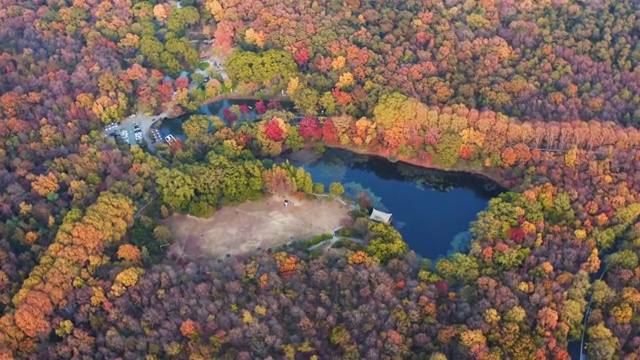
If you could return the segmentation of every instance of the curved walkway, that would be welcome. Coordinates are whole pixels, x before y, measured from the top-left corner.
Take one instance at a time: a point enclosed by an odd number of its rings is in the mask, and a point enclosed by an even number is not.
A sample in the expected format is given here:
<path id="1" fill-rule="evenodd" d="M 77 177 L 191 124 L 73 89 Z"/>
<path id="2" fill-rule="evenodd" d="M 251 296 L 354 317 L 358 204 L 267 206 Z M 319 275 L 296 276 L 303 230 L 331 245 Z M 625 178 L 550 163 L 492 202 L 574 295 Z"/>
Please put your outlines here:
<path id="1" fill-rule="evenodd" d="M 364 245 L 364 241 L 360 239 L 349 237 L 344 237 L 337 235 L 337 232 L 344 228 L 341 226 L 332 231 L 332 236 L 334 236 L 330 239 L 325 240 L 317 244 L 311 246 L 306 250 L 311 251 L 312 251 L 319 247 L 327 244 L 331 244 L 331 245 L 340 239 L 345 239 Z"/>

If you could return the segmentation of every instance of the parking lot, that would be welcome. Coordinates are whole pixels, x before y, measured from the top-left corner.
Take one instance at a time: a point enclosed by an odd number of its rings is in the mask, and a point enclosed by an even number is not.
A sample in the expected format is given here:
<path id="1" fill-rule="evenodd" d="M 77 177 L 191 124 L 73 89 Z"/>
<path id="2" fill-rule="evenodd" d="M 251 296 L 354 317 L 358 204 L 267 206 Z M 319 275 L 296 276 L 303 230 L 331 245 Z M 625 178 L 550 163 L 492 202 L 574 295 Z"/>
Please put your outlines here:
<path id="1" fill-rule="evenodd" d="M 154 143 L 167 141 L 160 137 L 160 133 L 156 130 L 151 128 L 152 124 L 166 117 L 168 113 L 164 112 L 155 116 L 150 116 L 143 114 L 134 114 L 125 118 L 119 123 L 114 123 L 109 125 L 104 128 L 105 133 L 107 136 L 114 135 L 117 139 L 121 139 L 128 144 L 133 146 L 141 144 L 144 140 L 151 151 L 155 151 Z"/>
<path id="2" fill-rule="evenodd" d="M 130 145 L 138 145 L 143 141 L 144 135 L 140 126 L 139 122 L 133 121 L 125 121 L 121 123 L 113 123 L 105 127 L 105 131 L 108 136 L 113 136 L 117 139 L 122 139 L 126 143 Z M 130 116 L 127 120 L 133 120 L 136 116 Z"/>

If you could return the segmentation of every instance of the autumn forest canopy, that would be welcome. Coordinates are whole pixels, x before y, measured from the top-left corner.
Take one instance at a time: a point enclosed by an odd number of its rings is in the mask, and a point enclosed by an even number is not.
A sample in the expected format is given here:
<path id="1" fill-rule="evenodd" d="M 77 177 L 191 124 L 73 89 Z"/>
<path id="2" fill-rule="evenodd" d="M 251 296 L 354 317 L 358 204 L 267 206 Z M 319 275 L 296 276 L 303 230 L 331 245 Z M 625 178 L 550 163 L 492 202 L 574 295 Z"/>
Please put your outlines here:
<path id="1" fill-rule="evenodd" d="M 640 351 L 640 9 L 633 1 L 429 0 L 386 1 L 94 0 L 0 0 L 0 359 L 435 359 L 570 359 L 569 350 L 584 339 L 587 359 L 638 359 Z M 181 255 L 166 220 L 176 213 L 208 218 L 224 207 L 268 198 L 274 193 L 294 199 L 341 198 L 345 190 L 341 183 L 325 187 L 302 168 L 273 161 L 279 155 L 303 149 L 320 155 L 327 146 L 424 167 L 468 172 L 488 177 L 505 188 L 470 225 L 469 249 L 432 262 L 413 253 L 393 225 L 368 220 L 372 201 L 365 192 L 348 201 L 356 206 L 335 243 L 332 234 L 297 240 L 286 246 L 202 261 Z M 105 135 L 104 126 L 127 121 L 132 114 L 144 119 L 180 116 L 184 140 L 151 142 L 147 134 L 138 146 Z M 194 113 L 205 101 L 252 98 L 256 104 L 225 107 L 222 117 Z M 435 241 L 425 229 L 424 242 Z"/>

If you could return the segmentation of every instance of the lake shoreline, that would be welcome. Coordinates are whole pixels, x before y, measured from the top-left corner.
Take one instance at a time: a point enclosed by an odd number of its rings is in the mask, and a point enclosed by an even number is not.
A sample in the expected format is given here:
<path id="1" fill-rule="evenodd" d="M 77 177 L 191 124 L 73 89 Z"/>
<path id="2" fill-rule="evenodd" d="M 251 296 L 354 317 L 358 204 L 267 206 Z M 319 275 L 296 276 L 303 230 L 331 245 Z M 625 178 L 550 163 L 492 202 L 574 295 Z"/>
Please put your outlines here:
<path id="1" fill-rule="evenodd" d="M 480 177 L 495 183 L 499 186 L 507 190 L 511 190 L 512 188 L 505 179 L 496 175 L 488 173 L 477 168 L 466 167 L 446 169 L 439 165 L 424 161 L 408 158 L 391 153 L 391 151 L 384 149 L 377 150 L 355 148 L 341 145 L 324 143 L 325 147 L 330 148 L 345 150 L 356 154 L 380 158 L 390 162 L 400 162 L 403 163 L 426 169 L 443 171 L 444 172 L 459 172 L 474 176 Z M 390 157 L 397 159 L 395 161 L 391 160 Z"/>
<path id="2" fill-rule="evenodd" d="M 250 95 L 245 95 L 238 93 L 229 93 L 225 94 L 222 94 L 209 98 L 201 103 L 198 108 L 204 107 L 216 102 L 228 100 L 236 100 L 259 101 L 261 100 L 266 101 L 290 101 L 289 96 L 285 95 L 277 95 L 265 96 L 262 98 L 256 96 Z M 195 111 L 188 111 L 183 109 L 179 112 L 173 112 L 164 120 L 171 120 L 182 116 L 191 113 L 195 113 Z"/>
<path id="3" fill-rule="evenodd" d="M 358 148 L 336 144 L 324 143 L 325 147 L 340 149 L 352 152 L 356 154 L 382 158 L 393 163 L 394 161 L 390 159 L 395 157 L 396 161 L 426 169 L 430 169 L 448 172 L 460 172 L 480 177 L 493 182 L 500 187 L 509 190 L 514 187 L 506 180 L 496 173 L 490 173 L 486 171 L 481 167 L 475 167 L 463 166 L 447 169 L 430 161 L 425 161 L 413 158 L 408 158 L 397 154 L 393 154 L 390 150 L 381 148 L 375 150 Z M 208 99 L 201 104 L 199 108 L 204 107 L 216 102 L 220 102 L 228 100 L 265 101 L 291 101 L 288 95 L 276 95 L 260 98 L 256 96 L 231 93 L 229 94 L 222 94 Z M 190 112 L 183 111 L 164 120 L 164 121 L 176 119 Z M 304 147 L 310 147 L 314 145 L 314 142 L 306 142 Z"/>
<path id="4" fill-rule="evenodd" d="M 445 171 L 417 166 L 402 162 L 392 162 L 381 156 L 359 154 L 350 150 L 329 147 L 321 154 L 316 153 L 310 147 L 297 152 L 289 152 L 276 159 L 276 163 L 287 161 L 293 166 L 302 168 L 311 175 L 314 183 L 323 184 L 325 190 L 333 183 L 339 183 L 343 185 L 345 195 L 368 208 L 372 207 L 392 214 L 392 224 L 400 233 L 410 249 L 419 255 L 434 261 L 453 251 L 458 251 L 466 243 L 462 234 L 468 232 L 471 223 L 477 219 L 477 213 L 486 210 L 489 201 L 505 190 L 491 180 L 460 171 Z"/>

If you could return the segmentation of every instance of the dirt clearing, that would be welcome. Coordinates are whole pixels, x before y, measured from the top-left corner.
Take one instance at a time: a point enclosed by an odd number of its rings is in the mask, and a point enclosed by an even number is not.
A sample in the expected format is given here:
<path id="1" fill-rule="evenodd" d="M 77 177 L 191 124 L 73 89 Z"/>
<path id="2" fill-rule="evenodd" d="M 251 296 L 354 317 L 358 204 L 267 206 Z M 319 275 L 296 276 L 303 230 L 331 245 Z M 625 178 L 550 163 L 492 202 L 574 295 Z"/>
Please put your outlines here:
<path id="1" fill-rule="evenodd" d="M 349 207 L 327 198 L 319 198 L 317 202 L 313 200 L 300 200 L 275 195 L 256 201 L 246 202 L 237 206 L 224 207 L 216 212 L 211 218 L 202 219 L 187 215 L 174 214 L 164 222 L 171 230 L 176 240 L 172 250 L 189 257 L 216 257 L 253 251 L 259 248 L 265 249 L 289 242 L 293 239 L 300 239 L 331 232 L 340 226 L 342 220 L 348 218 Z M 289 201 L 288 206 L 284 205 L 285 199 Z"/>

